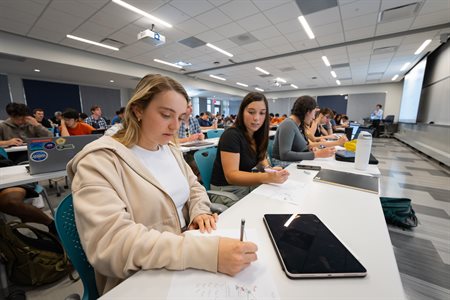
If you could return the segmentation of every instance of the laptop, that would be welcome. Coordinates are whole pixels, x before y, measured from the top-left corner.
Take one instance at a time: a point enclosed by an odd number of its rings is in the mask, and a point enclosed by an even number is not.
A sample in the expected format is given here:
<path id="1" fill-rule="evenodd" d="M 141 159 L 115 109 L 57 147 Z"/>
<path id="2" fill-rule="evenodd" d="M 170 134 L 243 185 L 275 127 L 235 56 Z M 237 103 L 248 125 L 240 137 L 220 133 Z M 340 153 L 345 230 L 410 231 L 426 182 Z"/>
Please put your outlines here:
<path id="1" fill-rule="evenodd" d="M 335 154 L 335 157 L 337 161 L 354 162 L 355 162 L 355 157 L 356 153 L 351 151 L 343 150 L 337 150 Z M 369 159 L 369 164 L 372 164 L 377 165 L 379 162 L 371 153 Z"/>
<path id="2" fill-rule="evenodd" d="M 351 128 L 351 132 L 348 130 L 346 130 L 346 134 L 349 141 L 357 138 L 359 134 L 359 129 L 360 125 L 358 124 L 350 124 L 348 128 Z"/>
<path id="3" fill-rule="evenodd" d="M 365 277 L 367 272 L 365 268 L 358 260 L 348 249 L 327 227 L 315 214 L 265 214 L 263 219 L 279 259 L 286 274 L 290 279 L 311 278 L 354 277 Z"/>
<path id="4" fill-rule="evenodd" d="M 38 138 L 33 138 L 27 139 L 27 146 L 29 165 L 29 172 L 31 175 L 51 172 L 65 170 L 67 164 L 78 152 L 82 150 L 84 146 L 100 137 L 102 135 L 81 135 L 79 136 L 58 137 Z"/>
<path id="5" fill-rule="evenodd" d="M 379 194 L 379 184 L 378 177 L 363 175 L 347 172 L 337 171 L 329 169 L 322 169 L 316 175 L 313 179 L 313 181 L 326 183 L 356 189 L 361 191 Z"/>

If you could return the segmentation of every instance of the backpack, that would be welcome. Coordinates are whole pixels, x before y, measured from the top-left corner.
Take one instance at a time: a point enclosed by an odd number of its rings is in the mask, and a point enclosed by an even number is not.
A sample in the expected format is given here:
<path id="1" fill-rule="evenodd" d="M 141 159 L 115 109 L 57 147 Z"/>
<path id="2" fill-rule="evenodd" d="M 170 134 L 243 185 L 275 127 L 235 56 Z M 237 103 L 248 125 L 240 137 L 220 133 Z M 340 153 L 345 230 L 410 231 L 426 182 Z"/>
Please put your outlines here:
<path id="1" fill-rule="evenodd" d="M 27 224 L 13 221 L 8 223 L 0 222 L 0 254 L 5 264 L 8 277 L 11 281 L 19 285 L 38 286 L 45 284 L 54 282 L 68 275 L 72 278 L 72 267 L 69 263 L 65 252 L 60 242 L 53 234 L 36 228 Z M 19 229 L 25 229 L 33 234 L 24 235 Z"/>
<path id="2" fill-rule="evenodd" d="M 384 197 L 380 197 L 380 199 L 383 210 L 384 215 L 387 223 L 401 227 L 405 229 L 410 229 L 413 227 L 417 227 L 418 223 L 418 220 L 413 209 L 411 205 L 411 200 L 407 198 L 398 198 Z"/>

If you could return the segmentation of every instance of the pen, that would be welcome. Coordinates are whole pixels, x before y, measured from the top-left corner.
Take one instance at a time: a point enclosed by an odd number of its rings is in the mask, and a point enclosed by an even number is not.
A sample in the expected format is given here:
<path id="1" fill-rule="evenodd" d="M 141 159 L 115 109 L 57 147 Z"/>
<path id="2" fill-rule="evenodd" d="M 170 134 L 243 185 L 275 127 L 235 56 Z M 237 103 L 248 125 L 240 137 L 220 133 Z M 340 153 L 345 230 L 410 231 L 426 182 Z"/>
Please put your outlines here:
<path id="1" fill-rule="evenodd" d="M 279 171 L 269 168 L 267 168 L 263 170 L 267 173 L 274 173 Z"/>
<path id="2" fill-rule="evenodd" d="M 246 219 L 241 219 L 240 235 L 240 241 L 243 241 L 244 236 L 245 220 Z"/>

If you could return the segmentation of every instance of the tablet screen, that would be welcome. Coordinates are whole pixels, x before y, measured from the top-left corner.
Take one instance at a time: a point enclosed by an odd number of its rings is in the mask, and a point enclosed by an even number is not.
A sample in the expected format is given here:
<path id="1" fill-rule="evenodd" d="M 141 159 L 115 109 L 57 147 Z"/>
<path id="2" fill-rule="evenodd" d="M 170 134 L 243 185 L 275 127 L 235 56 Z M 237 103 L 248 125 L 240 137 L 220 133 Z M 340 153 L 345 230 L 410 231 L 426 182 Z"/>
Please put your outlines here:
<path id="1" fill-rule="evenodd" d="M 366 275 L 366 269 L 354 256 L 335 236 L 321 221 L 316 215 L 310 214 L 265 214 L 264 220 L 278 255 L 288 276 L 292 278 L 317 277 L 353 277 Z"/>

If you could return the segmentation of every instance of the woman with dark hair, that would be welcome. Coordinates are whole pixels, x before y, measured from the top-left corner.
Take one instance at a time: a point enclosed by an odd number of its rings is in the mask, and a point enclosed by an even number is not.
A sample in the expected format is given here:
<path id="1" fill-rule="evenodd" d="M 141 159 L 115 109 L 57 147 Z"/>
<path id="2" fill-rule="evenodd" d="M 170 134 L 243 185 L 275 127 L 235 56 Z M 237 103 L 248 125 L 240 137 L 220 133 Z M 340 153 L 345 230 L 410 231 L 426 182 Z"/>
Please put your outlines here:
<path id="1" fill-rule="evenodd" d="M 269 128 L 269 116 L 267 99 L 262 93 L 252 92 L 245 96 L 240 106 L 239 112 L 234 125 L 225 131 L 222 135 L 219 141 L 216 159 L 214 165 L 211 181 L 211 189 L 230 192 L 235 194 L 239 199 L 245 196 L 255 187 L 263 183 L 282 183 L 287 180 L 289 175 L 288 171 L 277 168 L 271 168 L 266 158 L 266 153 L 268 144 Z M 236 203 L 225 197 L 214 197 L 212 201 L 230 206 Z M 256 173 L 252 172 L 255 168 L 263 172 Z"/>
<path id="2" fill-rule="evenodd" d="M 305 134 L 305 124 L 309 124 L 314 119 L 316 108 L 316 102 L 311 96 L 300 96 L 295 102 L 291 111 L 291 115 L 278 126 L 273 147 L 272 160 L 273 163 L 284 167 L 295 161 L 308 160 L 313 160 L 314 158 L 327 157 L 334 155 L 336 149 L 332 148 L 316 149 L 309 146 L 308 140 Z"/>

